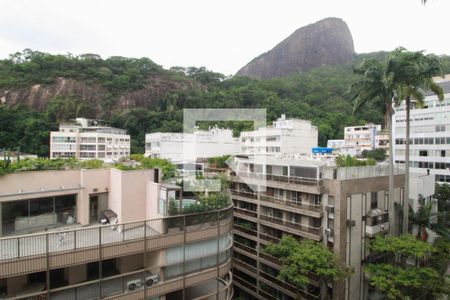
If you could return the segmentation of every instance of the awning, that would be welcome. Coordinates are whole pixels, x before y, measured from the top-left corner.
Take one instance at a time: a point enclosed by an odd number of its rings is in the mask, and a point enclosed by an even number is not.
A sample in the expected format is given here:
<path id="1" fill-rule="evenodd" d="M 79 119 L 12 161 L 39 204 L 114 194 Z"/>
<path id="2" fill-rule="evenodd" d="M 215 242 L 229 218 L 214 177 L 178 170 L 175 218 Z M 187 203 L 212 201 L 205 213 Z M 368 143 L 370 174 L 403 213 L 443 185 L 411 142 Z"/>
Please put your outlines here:
<path id="1" fill-rule="evenodd" d="M 108 209 L 101 212 L 101 218 L 107 218 L 109 220 L 113 218 L 117 218 L 117 214 L 113 211 L 110 209 Z"/>

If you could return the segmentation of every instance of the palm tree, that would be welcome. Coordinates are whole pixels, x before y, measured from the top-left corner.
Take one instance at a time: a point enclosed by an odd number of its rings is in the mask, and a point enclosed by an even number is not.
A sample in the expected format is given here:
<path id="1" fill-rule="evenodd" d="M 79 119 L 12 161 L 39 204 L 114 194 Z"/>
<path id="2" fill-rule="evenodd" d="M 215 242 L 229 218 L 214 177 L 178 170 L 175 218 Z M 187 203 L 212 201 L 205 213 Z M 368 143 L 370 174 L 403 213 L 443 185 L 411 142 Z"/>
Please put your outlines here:
<path id="1" fill-rule="evenodd" d="M 406 127 L 405 150 L 405 181 L 404 192 L 403 215 L 402 227 L 403 233 L 407 233 L 408 229 L 409 205 L 409 167 L 410 123 L 410 114 L 411 104 L 414 99 L 416 107 L 421 107 L 424 103 L 424 91 L 431 91 L 438 96 L 439 101 L 443 101 L 443 91 L 440 86 L 433 82 L 432 77 L 438 75 L 443 75 L 442 69 L 439 61 L 437 57 L 433 55 L 424 55 L 423 51 L 411 52 L 407 51 L 403 48 L 398 48 L 390 55 L 390 62 L 394 71 L 393 80 L 396 84 L 396 91 L 399 100 L 405 100 L 406 110 Z"/>
<path id="2" fill-rule="evenodd" d="M 394 228 L 394 175 L 392 127 L 393 106 L 397 101 L 396 95 L 397 83 L 393 80 L 395 79 L 393 65 L 391 62 L 391 56 L 390 54 L 384 62 L 380 62 L 374 59 L 369 59 L 362 62 L 359 66 L 354 69 L 354 73 L 363 76 L 352 84 L 350 88 L 351 97 L 354 102 L 354 107 L 353 114 L 362 109 L 368 102 L 372 102 L 381 109 L 384 115 L 384 121 L 389 137 L 389 213 L 390 228 Z"/>
<path id="3" fill-rule="evenodd" d="M 432 207 L 432 203 L 425 204 L 425 200 L 422 195 L 419 195 L 419 207 L 416 213 L 409 205 L 409 217 L 412 224 L 418 226 L 417 239 L 421 239 L 422 241 L 426 242 L 428 238 L 426 228 L 430 228 L 430 224 L 431 224 L 430 220 Z"/>

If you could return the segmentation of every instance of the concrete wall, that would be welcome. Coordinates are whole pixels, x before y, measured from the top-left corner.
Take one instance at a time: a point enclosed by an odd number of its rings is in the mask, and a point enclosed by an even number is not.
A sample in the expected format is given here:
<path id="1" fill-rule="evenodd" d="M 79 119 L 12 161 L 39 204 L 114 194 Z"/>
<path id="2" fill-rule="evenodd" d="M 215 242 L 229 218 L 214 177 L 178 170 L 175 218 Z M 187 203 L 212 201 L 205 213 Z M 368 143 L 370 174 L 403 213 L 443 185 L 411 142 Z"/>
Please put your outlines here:
<path id="1" fill-rule="evenodd" d="M 120 222 L 125 222 L 143 220 L 147 217 L 147 201 L 156 201 L 151 193 L 147 193 L 147 182 L 154 180 L 154 170 L 121 171 L 117 169 L 112 168 L 110 169 L 68 170 L 19 172 L 0 176 L 0 203 L 4 202 L 72 194 L 77 194 L 77 221 L 82 225 L 89 225 L 89 196 L 93 194 L 101 194 L 101 197 L 108 197 L 108 207 L 118 214 Z"/>
<path id="2" fill-rule="evenodd" d="M 88 265 L 84 264 L 82 265 L 78 265 L 66 268 L 64 271 L 65 271 L 65 275 L 69 286 L 74 284 L 81 283 L 87 280 L 87 266 Z"/>
<path id="3" fill-rule="evenodd" d="M 84 188 L 80 193 L 80 197 L 77 198 L 77 221 L 83 225 L 89 225 L 89 195 L 92 194 L 108 192 L 109 191 L 110 181 L 109 175 L 110 169 L 90 169 L 88 170 L 80 170 L 80 183 Z"/>

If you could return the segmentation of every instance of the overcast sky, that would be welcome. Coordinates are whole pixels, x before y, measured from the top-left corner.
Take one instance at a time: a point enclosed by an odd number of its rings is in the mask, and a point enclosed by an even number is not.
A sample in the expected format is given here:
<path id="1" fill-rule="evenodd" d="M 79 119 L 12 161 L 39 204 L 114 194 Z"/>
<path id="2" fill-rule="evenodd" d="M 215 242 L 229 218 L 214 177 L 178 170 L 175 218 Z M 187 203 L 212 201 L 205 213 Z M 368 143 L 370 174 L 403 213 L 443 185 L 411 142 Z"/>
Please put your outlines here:
<path id="1" fill-rule="evenodd" d="M 256 56 L 272 48 L 298 28 L 328 17 L 340 17 L 347 23 L 353 36 L 356 52 L 360 53 L 381 50 L 391 50 L 400 45 L 410 50 L 424 50 L 428 53 L 450 54 L 450 41 L 448 34 L 450 23 L 450 0 L 429 0 L 425 6 L 418 0 L 267 0 L 149 0 L 145 1 L 79 0 L 0 0 L 0 58 L 5 58 L 11 53 L 27 48 L 53 53 L 96 53 L 104 57 L 116 55 L 132 57 L 147 57 L 167 68 L 171 66 L 203 66 L 228 75 L 232 74 Z"/>

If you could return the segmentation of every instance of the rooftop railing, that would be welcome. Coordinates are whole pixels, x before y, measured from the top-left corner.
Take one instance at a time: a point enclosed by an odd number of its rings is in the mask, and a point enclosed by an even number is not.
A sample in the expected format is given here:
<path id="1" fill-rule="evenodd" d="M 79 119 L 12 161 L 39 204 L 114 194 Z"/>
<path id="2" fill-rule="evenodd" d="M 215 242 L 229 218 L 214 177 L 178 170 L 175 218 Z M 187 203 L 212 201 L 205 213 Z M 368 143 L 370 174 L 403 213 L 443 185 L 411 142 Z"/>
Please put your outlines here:
<path id="1" fill-rule="evenodd" d="M 81 228 L 40 233 L 0 238 L 0 277 L 7 277 L 61 267 L 136 253 L 154 250 L 176 245 L 180 243 L 213 238 L 218 235 L 218 225 L 222 233 L 232 230 L 232 205 L 220 210 L 209 212 L 174 216 L 143 221 L 104 225 Z"/>
<path id="2" fill-rule="evenodd" d="M 264 180 L 280 182 L 303 185 L 314 186 L 319 186 L 321 181 L 320 179 L 309 178 L 305 177 L 291 176 L 283 175 L 267 174 L 255 172 L 237 172 L 237 175 L 243 177 L 247 177 Z"/>

